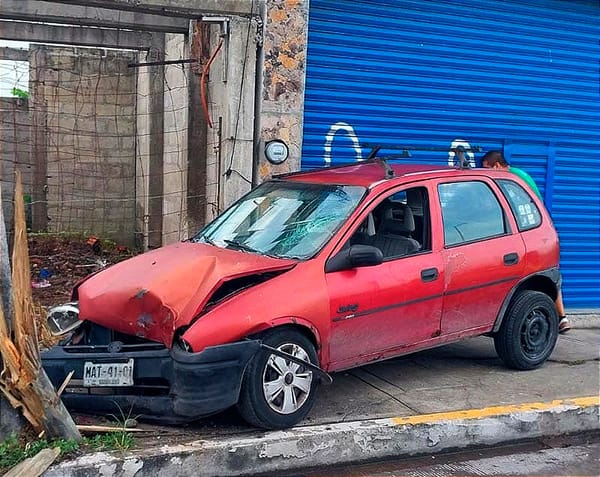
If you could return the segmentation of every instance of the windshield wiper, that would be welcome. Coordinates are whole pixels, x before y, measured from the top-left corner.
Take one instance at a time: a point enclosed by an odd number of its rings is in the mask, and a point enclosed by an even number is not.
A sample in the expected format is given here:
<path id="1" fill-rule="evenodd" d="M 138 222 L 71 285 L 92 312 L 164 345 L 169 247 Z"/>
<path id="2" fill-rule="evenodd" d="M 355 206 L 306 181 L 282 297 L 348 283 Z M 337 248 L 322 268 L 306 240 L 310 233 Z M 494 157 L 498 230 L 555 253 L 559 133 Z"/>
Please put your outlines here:
<path id="1" fill-rule="evenodd" d="M 242 243 L 235 241 L 236 240 L 223 239 L 224 242 L 230 247 L 239 250 L 247 252 L 252 253 L 262 254 L 262 252 L 253 248 L 252 247 Z"/>
<path id="2" fill-rule="evenodd" d="M 223 239 L 224 242 L 229 246 L 234 249 L 240 250 L 246 252 L 257 254 L 273 258 L 280 259 L 285 257 L 272 253 L 266 251 L 262 251 L 254 248 L 250 246 L 233 240 Z"/>
<path id="3" fill-rule="evenodd" d="M 213 246 L 217 246 L 215 242 L 210 238 L 206 235 L 201 235 L 199 238 L 203 240 L 204 242 Z"/>

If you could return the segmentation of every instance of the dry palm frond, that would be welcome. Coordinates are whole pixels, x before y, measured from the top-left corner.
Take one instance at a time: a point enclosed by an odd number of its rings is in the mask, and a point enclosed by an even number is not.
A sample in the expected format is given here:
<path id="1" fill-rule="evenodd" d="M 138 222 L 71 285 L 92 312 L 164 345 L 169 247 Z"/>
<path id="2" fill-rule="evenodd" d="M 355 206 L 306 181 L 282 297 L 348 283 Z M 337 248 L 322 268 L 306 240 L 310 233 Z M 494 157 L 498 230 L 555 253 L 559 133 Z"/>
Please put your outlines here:
<path id="1" fill-rule="evenodd" d="M 4 367 L 0 376 L 0 388 L 14 408 L 19 408 L 37 433 L 44 432 L 51 437 L 73 438 L 79 440 L 81 436 L 72 419 L 64 407 L 41 365 L 37 332 L 36 317 L 31 291 L 31 283 L 22 188 L 20 173 L 17 172 L 15 184 L 15 233 L 12 266 L 13 305 L 14 309 L 12 336 L 0 302 L 0 351 Z"/>
<path id="2" fill-rule="evenodd" d="M 14 231 L 14 243 L 12 261 L 12 279 L 14 303 L 14 330 L 15 343 L 21 352 L 25 354 L 24 359 L 34 368 L 27 370 L 34 373 L 40 366 L 39 348 L 37 342 L 36 324 L 34 319 L 33 306 L 33 300 L 31 292 L 31 280 L 28 247 L 27 242 L 24 204 L 24 200 L 15 200 L 14 209 L 15 216 Z M 15 187 L 15 198 L 23 197 L 20 173 L 18 171 Z"/>

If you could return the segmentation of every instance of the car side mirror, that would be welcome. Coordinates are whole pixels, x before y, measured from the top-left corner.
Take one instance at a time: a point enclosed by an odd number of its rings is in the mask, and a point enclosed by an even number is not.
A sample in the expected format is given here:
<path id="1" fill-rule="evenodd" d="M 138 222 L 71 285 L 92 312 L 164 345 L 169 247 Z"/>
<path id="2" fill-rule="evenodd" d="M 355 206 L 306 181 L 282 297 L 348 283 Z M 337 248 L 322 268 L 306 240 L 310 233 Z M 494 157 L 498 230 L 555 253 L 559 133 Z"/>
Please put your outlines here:
<path id="1" fill-rule="evenodd" d="M 383 255 L 380 249 L 374 246 L 357 244 L 344 249 L 326 261 L 325 270 L 326 273 L 351 269 L 354 268 L 372 266 L 381 264 L 383 261 Z"/>

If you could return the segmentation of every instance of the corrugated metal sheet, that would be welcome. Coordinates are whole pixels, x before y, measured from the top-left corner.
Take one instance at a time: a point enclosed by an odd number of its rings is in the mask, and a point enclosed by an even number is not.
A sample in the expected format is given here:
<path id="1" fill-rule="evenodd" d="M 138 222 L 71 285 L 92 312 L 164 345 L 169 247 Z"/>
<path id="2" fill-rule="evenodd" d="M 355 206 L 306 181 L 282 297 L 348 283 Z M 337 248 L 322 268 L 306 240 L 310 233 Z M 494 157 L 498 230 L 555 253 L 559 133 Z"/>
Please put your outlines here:
<path id="1" fill-rule="evenodd" d="M 600 308 L 600 94 L 598 66 L 600 10 L 597 1 L 540 0 L 536 2 L 468 0 L 459 1 L 311 0 L 310 8 L 304 128 L 303 168 L 356 160 L 369 152 L 362 144 L 402 145 L 430 150 L 412 150 L 412 162 L 448 161 L 448 147 L 459 138 L 484 151 L 503 147 L 513 164 L 530 172 L 544 194 L 561 239 L 565 302 L 569 309 Z"/>

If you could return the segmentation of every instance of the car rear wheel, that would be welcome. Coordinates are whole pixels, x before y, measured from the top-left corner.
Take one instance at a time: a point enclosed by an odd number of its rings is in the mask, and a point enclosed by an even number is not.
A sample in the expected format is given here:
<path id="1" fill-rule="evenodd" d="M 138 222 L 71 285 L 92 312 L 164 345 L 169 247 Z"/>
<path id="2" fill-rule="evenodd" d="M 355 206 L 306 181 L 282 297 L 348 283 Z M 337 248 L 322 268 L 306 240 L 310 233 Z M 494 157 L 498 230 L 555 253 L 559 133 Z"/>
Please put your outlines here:
<path id="1" fill-rule="evenodd" d="M 502 324 L 498 332 L 494 337 L 495 348 L 499 356 L 508 367 L 523 370 L 535 369 L 543 364 L 553 351 L 558 337 L 558 317 L 554 303 L 546 294 L 530 290 L 526 290 L 519 293 L 512 301 Z"/>
<path id="2" fill-rule="evenodd" d="M 238 408 L 242 417 L 252 425 L 268 429 L 280 429 L 292 426 L 304 418 L 310 410 L 314 402 L 317 384 L 317 379 L 313 372 L 303 366 L 263 349 L 257 353 L 248 366 L 244 374 Z M 310 340 L 300 332 L 287 328 L 279 329 L 275 328 L 261 336 L 263 343 L 302 360 L 318 365 L 318 358 L 314 347 Z"/>

